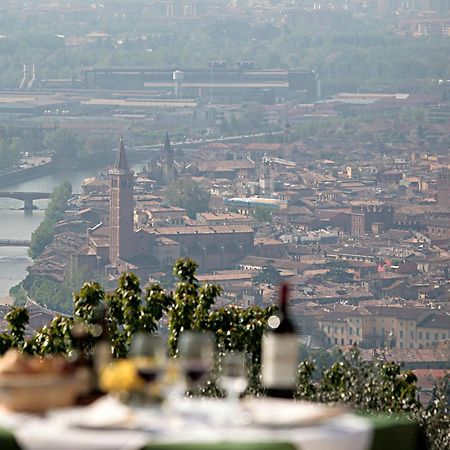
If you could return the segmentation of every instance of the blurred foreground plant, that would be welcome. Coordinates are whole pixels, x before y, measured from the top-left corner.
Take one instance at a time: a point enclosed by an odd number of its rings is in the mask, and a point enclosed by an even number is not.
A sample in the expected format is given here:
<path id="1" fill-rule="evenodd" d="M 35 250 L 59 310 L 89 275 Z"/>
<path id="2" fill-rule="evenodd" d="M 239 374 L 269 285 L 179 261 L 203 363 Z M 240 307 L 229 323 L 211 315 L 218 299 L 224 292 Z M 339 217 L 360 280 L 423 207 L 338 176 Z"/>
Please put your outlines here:
<path id="1" fill-rule="evenodd" d="M 76 341 L 71 330 L 80 323 L 88 330 L 90 338 L 84 351 L 91 352 L 98 335 L 98 327 L 106 327 L 112 343 L 111 349 L 113 356 L 123 358 L 127 356 L 133 335 L 138 332 L 157 332 L 167 323 L 169 354 L 176 357 L 179 334 L 185 330 L 208 330 L 215 333 L 218 353 L 235 350 L 246 352 L 251 362 L 248 393 L 260 395 L 262 391 L 259 378 L 261 340 L 273 307 L 263 308 L 255 306 L 244 308 L 233 305 L 220 308 L 213 307 L 222 290 L 219 286 L 211 284 L 200 285 L 196 277 L 197 264 L 189 259 L 180 259 L 174 265 L 174 275 L 179 279 L 174 292 L 167 292 L 159 284 L 153 283 L 142 290 L 138 278 L 132 273 L 123 273 L 114 292 L 107 294 L 98 283 L 85 283 L 81 290 L 74 294 L 74 317 L 58 316 L 32 336 L 27 338 L 28 313 L 25 308 L 13 307 L 6 317 L 8 328 L 5 333 L 0 334 L 0 355 L 12 346 L 32 354 L 42 355 L 58 353 L 69 356 L 75 349 Z M 315 362 L 306 360 L 299 364 L 297 398 L 313 401 L 347 404 L 353 408 L 366 412 L 407 413 L 420 424 L 426 434 L 430 450 L 450 449 L 449 435 L 448 387 L 449 381 L 448 375 L 435 390 L 433 401 L 425 407 L 417 399 L 416 376 L 410 371 L 403 371 L 397 363 L 387 361 L 383 358 L 365 362 L 356 348 L 345 353 L 340 352 L 336 362 L 324 368 L 321 376 L 317 376 Z M 222 395 L 213 378 L 204 393 L 208 395 Z M 323 366 L 323 361 L 317 361 L 318 367 Z"/>

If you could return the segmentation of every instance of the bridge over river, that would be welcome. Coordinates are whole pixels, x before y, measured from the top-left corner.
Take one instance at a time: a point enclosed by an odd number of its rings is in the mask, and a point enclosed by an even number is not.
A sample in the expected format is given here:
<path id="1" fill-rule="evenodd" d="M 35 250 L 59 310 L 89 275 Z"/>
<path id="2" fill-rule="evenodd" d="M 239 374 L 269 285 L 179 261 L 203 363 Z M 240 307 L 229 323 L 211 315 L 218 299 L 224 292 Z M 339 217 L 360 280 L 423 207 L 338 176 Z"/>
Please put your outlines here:
<path id="1" fill-rule="evenodd" d="M 0 247 L 30 247 L 31 243 L 31 241 L 29 240 L 15 239 L 0 239 Z"/>
<path id="2" fill-rule="evenodd" d="M 24 202 L 23 211 L 29 211 L 34 209 L 33 201 L 41 199 L 49 199 L 52 193 L 44 192 L 0 192 L 0 198 L 10 198 L 20 200 Z"/>

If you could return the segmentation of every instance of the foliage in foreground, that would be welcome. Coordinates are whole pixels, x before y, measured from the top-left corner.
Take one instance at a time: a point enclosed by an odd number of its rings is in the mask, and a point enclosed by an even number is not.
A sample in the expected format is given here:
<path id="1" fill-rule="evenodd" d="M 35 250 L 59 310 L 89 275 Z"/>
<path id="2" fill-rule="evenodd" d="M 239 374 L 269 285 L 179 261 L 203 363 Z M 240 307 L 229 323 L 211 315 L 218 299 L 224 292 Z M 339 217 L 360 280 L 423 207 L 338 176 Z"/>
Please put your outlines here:
<path id="1" fill-rule="evenodd" d="M 273 307 L 265 308 L 256 307 L 242 308 L 233 305 L 222 308 L 214 308 L 214 303 L 221 291 L 219 286 L 208 284 L 200 286 L 195 276 L 197 265 L 192 260 L 184 259 L 175 263 L 174 274 L 179 280 L 174 292 L 167 292 L 154 282 L 142 290 L 137 277 L 130 273 L 123 274 L 115 291 L 107 294 L 98 283 L 86 283 L 80 291 L 74 295 L 74 317 L 59 316 L 29 339 L 24 335 L 29 318 L 26 308 L 15 307 L 7 314 L 8 330 L 0 336 L 0 353 L 4 353 L 9 347 L 16 347 L 28 353 L 39 355 L 60 354 L 69 355 L 76 350 L 80 351 L 72 330 L 80 323 L 89 333 L 90 338 L 81 351 L 90 354 L 98 332 L 99 325 L 107 325 L 112 341 L 112 352 L 115 357 L 126 357 L 133 334 L 142 331 L 152 333 L 162 329 L 167 320 L 169 353 L 176 357 L 178 337 L 183 330 L 208 330 L 215 333 L 219 352 L 234 350 L 247 352 L 252 359 L 249 393 L 264 395 L 259 382 L 260 349 L 262 336 L 268 319 L 273 312 Z M 336 363 L 324 368 L 319 377 L 316 373 L 316 362 L 305 360 L 299 366 L 296 398 L 319 402 L 343 403 L 364 412 L 406 413 L 420 424 L 426 436 L 431 450 L 448 448 L 450 423 L 447 396 L 449 381 L 448 376 L 436 391 L 432 402 L 426 408 L 417 400 L 416 383 L 417 379 L 411 371 L 403 372 L 398 364 L 384 360 L 363 361 L 359 351 L 355 349 L 346 353 L 339 353 Z M 221 395 L 213 380 L 204 393 L 210 395 Z"/>
<path id="2" fill-rule="evenodd" d="M 402 371 L 399 364 L 383 359 L 364 361 L 358 349 L 355 348 L 345 353 L 341 353 L 337 361 L 328 368 L 323 371 L 321 378 L 314 380 L 315 363 L 311 361 L 302 361 L 299 366 L 296 398 L 304 400 L 337 403 L 343 403 L 363 413 L 387 412 L 392 414 L 405 413 L 419 424 L 428 444 L 428 448 L 432 450 L 439 450 L 450 447 L 450 420 L 448 404 L 448 390 L 450 386 L 450 378 L 448 374 L 435 389 L 433 399 L 428 406 L 422 405 L 418 400 L 416 383 L 417 379 L 412 371 Z"/>
<path id="3" fill-rule="evenodd" d="M 19 347 L 28 353 L 42 355 L 57 353 L 68 355 L 74 350 L 76 343 L 70 331 L 73 326 L 82 323 L 88 331 L 92 331 L 100 324 L 106 324 L 112 341 L 112 351 L 115 357 L 126 357 L 133 335 L 138 332 L 155 332 L 167 324 L 168 331 L 169 353 L 176 356 L 178 336 L 182 330 L 209 330 L 216 334 L 219 349 L 245 351 L 251 355 L 254 362 L 259 362 L 260 346 L 261 340 L 268 318 L 273 313 L 273 307 L 263 308 L 252 306 L 248 308 L 242 308 L 232 305 L 221 308 L 212 308 L 221 291 L 219 286 L 208 284 L 200 286 L 195 276 L 197 264 L 190 259 L 181 259 L 175 264 L 174 274 L 179 280 L 174 292 L 166 292 L 158 283 L 153 283 L 142 289 L 138 279 L 133 273 L 125 273 L 120 277 L 118 287 L 111 293 L 107 293 L 97 282 L 85 283 L 79 292 L 74 294 L 74 317 L 58 316 L 48 325 L 29 338 L 25 338 L 25 329 L 28 322 L 28 316 L 25 308 L 16 307 L 12 309 L 22 320 L 11 324 L 8 332 L 0 336 L 0 354 L 11 346 Z M 91 350 L 95 340 L 94 331 L 86 351 Z M 16 337 L 11 341 L 11 335 Z"/>

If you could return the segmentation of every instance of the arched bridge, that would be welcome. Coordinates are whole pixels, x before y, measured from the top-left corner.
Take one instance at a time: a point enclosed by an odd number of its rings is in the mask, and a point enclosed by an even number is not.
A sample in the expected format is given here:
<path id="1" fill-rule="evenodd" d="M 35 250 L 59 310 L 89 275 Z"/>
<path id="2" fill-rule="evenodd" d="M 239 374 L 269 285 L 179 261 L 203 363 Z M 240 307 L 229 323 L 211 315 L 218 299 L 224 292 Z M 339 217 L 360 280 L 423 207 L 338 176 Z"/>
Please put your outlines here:
<path id="1" fill-rule="evenodd" d="M 50 198 L 51 193 L 41 192 L 0 192 L 0 198 L 11 198 L 23 201 L 25 206 L 22 208 L 26 211 L 32 210 L 34 209 L 33 200 L 46 199 Z"/>

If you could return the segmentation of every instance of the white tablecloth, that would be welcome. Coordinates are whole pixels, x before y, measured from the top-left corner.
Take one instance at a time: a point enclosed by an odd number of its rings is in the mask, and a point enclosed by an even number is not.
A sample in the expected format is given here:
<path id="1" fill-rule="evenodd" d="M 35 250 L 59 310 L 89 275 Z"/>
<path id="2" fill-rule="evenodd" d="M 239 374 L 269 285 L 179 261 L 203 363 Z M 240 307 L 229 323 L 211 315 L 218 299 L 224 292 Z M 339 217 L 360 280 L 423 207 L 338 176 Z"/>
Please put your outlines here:
<path id="1" fill-rule="evenodd" d="M 312 426 L 271 427 L 248 423 L 244 425 L 235 420 L 239 411 L 236 405 L 228 405 L 225 401 L 211 402 L 198 413 L 195 403 L 184 402 L 182 412 L 174 409 L 138 408 L 131 409 L 133 420 L 131 424 L 123 422 L 122 428 L 117 428 L 112 425 L 120 422 L 122 415 L 130 412 L 113 399 L 105 399 L 99 406 L 55 411 L 43 417 L 32 415 L 15 414 L 4 411 L 0 412 L 0 426 L 12 430 L 23 450 L 136 450 L 145 445 L 154 442 L 233 442 L 246 441 L 250 442 L 273 441 L 291 442 L 300 450 L 369 450 L 372 437 L 372 429 L 369 420 L 349 414 L 344 414 Z M 95 430 L 87 426 L 96 426 Z M 190 409 L 193 414 L 186 414 Z"/>

